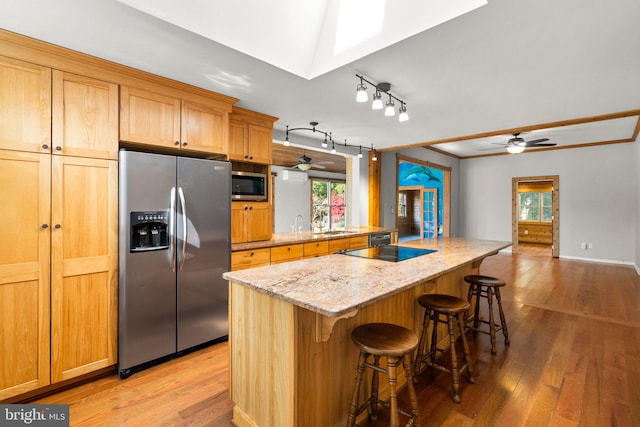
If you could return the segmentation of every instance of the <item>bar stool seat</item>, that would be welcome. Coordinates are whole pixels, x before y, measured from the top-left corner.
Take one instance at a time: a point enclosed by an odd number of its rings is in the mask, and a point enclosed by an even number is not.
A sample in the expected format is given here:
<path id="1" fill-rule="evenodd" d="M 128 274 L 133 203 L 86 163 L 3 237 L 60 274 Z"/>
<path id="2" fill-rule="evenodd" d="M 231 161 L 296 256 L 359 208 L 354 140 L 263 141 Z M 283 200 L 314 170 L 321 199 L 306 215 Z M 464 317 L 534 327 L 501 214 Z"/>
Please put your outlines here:
<path id="1" fill-rule="evenodd" d="M 385 323 L 371 323 L 358 326 L 352 331 L 351 338 L 360 351 L 357 369 L 356 383 L 348 419 L 347 427 L 354 427 L 357 416 L 369 407 L 369 419 L 373 420 L 377 419 L 378 403 L 390 408 L 390 426 L 399 427 L 399 414 L 409 417 L 408 424 L 412 422 L 414 426 L 419 427 L 420 423 L 416 395 L 412 379 L 413 369 L 411 356 L 418 344 L 418 337 L 411 331 L 401 326 Z M 397 407 L 397 367 L 402 364 L 406 375 L 411 407 L 411 414 Z M 365 368 L 372 368 L 371 395 L 359 406 L 359 394 Z M 390 390 L 389 402 L 385 402 L 378 399 L 378 372 L 387 373 Z M 387 369 L 380 367 L 380 357 L 387 357 Z M 367 361 L 372 354 L 374 359 L 372 364 Z"/>
<path id="2" fill-rule="evenodd" d="M 464 332 L 464 320 L 470 304 L 463 299 L 451 295 L 439 294 L 426 294 L 419 297 L 418 302 L 425 308 L 425 312 L 415 365 L 414 383 L 418 381 L 416 375 L 420 373 L 421 364 L 424 363 L 428 366 L 451 374 L 453 394 L 452 399 L 458 404 L 461 400 L 459 391 L 460 375 L 465 369 L 469 376 L 469 382 L 474 383 L 472 364 L 469 347 Z M 438 339 L 437 329 L 440 322 L 448 325 L 450 362 L 449 366 L 444 366 L 436 361 L 438 351 L 442 353 L 446 351 L 437 347 Z M 462 341 L 464 357 L 464 361 L 459 364 L 456 346 L 458 338 Z M 429 322 L 433 322 L 430 350 L 426 351 Z M 439 317 L 444 316 L 444 320 Z"/>
<path id="3" fill-rule="evenodd" d="M 497 354 L 496 347 L 496 332 L 502 331 L 506 346 L 510 344 L 508 331 L 504 313 L 501 301 L 500 288 L 505 286 L 505 282 L 498 278 L 482 275 L 466 275 L 463 280 L 469 284 L 468 297 L 467 299 L 470 304 L 474 296 L 476 297 L 474 309 L 474 317 L 466 320 L 466 329 L 471 331 L 478 332 L 489 335 L 491 340 L 491 351 L 492 355 Z M 480 318 L 479 314 L 481 298 L 486 298 L 488 305 L 489 321 Z M 496 324 L 494 319 L 493 304 L 493 296 L 497 300 L 500 323 Z M 488 329 L 480 329 L 480 323 L 488 324 Z"/>

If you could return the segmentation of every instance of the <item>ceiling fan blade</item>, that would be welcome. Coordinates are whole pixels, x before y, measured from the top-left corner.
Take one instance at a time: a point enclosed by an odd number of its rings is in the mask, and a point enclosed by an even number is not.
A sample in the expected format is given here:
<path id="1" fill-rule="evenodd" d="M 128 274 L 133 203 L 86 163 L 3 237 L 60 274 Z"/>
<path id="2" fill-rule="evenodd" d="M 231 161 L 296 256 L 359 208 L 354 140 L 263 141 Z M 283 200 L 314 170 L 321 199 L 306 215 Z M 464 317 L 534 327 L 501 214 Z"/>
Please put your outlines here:
<path id="1" fill-rule="evenodd" d="M 503 148 L 507 146 L 505 145 L 501 146 L 503 147 L 497 148 L 499 147 L 493 148 L 489 148 L 479 149 L 476 151 L 485 151 L 496 150 L 500 150 L 505 149 Z"/>
<path id="2" fill-rule="evenodd" d="M 326 167 L 320 164 L 315 163 L 311 163 L 311 165 L 313 168 L 320 169 L 326 169 Z"/>
<path id="3" fill-rule="evenodd" d="M 555 143 L 540 143 L 542 144 L 537 144 L 529 146 L 527 147 L 550 147 L 558 145 Z"/>
<path id="4" fill-rule="evenodd" d="M 526 147 L 534 146 L 540 143 L 545 142 L 550 140 L 547 138 L 541 138 L 539 139 L 526 141 L 525 144 Z"/>

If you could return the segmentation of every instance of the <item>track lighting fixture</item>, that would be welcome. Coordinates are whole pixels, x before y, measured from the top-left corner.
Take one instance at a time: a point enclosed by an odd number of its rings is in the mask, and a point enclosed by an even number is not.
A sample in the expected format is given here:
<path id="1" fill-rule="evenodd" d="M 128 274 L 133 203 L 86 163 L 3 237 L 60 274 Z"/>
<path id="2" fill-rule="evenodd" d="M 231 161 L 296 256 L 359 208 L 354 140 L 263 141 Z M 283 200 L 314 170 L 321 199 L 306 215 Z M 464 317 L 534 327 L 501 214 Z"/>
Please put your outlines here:
<path id="1" fill-rule="evenodd" d="M 307 127 L 289 128 L 289 126 L 286 126 L 285 138 L 284 145 L 289 147 L 289 133 L 294 131 L 305 130 L 310 131 L 314 133 L 318 132 L 324 135 L 324 139 L 322 142 L 322 148 L 327 148 L 330 141 L 331 145 L 331 153 L 337 153 L 336 142 L 333 140 L 331 132 L 325 132 L 320 130 L 316 128 L 319 122 L 313 121 L 309 123 L 312 127 Z M 344 144 L 337 143 L 342 146 L 346 149 L 355 148 L 360 148 L 357 154 L 358 158 L 362 158 L 362 152 L 363 148 L 362 145 L 357 146 L 348 144 L 345 138 Z M 365 150 L 373 151 L 373 161 L 377 161 L 376 151 L 373 147 L 373 144 L 371 144 L 371 148 L 364 147 Z"/>
<path id="2" fill-rule="evenodd" d="M 362 79 L 361 77 L 360 82 L 357 86 L 357 90 L 356 101 L 359 102 L 366 102 L 368 99 L 368 95 L 366 91 L 367 87 L 363 82 L 363 77 Z"/>
<path id="3" fill-rule="evenodd" d="M 365 102 L 368 100 L 367 89 L 365 82 L 372 86 L 375 90 L 373 95 L 372 110 L 381 110 L 384 106 L 384 115 L 390 117 L 395 116 L 395 105 L 394 100 L 400 103 L 398 122 L 404 122 L 409 120 L 405 101 L 390 93 L 391 83 L 383 82 L 376 84 L 370 81 L 358 74 L 355 76 L 360 79 L 360 83 L 357 86 L 357 91 L 356 98 L 357 102 Z M 382 93 L 387 94 L 389 98 L 385 105 L 383 104 L 382 97 Z"/>

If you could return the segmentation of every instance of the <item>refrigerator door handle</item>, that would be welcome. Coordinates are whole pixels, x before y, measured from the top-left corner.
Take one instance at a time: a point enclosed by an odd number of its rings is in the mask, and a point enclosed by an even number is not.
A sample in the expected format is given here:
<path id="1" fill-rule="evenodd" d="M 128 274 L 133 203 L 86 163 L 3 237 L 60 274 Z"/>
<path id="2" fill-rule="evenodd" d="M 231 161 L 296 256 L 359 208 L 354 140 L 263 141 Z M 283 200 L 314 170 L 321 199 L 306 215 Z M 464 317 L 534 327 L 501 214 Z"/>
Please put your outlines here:
<path id="1" fill-rule="evenodd" d="M 171 263 L 172 272 L 176 272 L 175 249 L 176 242 L 175 237 L 175 199 L 176 201 L 175 187 L 171 187 L 170 198 L 169 223 L 169 255 Z"/>
<path id="2" fill-rule="evenodd" d="M 182 271 L 185 261 L 186 256 L 187 238 L 188 237 L 187 232 L 187 216 L 185 199 L 183 191 L 181 187 L 178 187 L 178 192 L 180 200 L 181 206 L 182 217 L 183 235 L 183 242 L 178 271 Z"/>

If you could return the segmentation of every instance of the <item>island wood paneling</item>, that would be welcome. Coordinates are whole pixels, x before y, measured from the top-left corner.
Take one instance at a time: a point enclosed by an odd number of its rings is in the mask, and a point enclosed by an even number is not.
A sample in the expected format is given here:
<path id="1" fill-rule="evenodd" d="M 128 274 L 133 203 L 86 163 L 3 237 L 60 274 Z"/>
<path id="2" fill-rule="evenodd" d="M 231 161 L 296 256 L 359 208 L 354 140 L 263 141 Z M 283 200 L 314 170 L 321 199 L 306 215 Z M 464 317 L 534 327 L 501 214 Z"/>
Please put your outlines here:
<path id="1" fill-rule="evenodd" d="M 232 282 L 230 286 L 231 315 L 230 347 L 232 399 L 235 403 L 234 420 L 239 426 L 337 426 L 345 424 L 353 391 L 358 353 L 350 338 L 351 329 L 361 324 L 378 321 L 394 323 L 420 332 L 424 311 L 417 302 L 418 295 L 429 292 L 438 292 L 467 297 L 463 277 L 467 274 L 477 274 L 479 263 L 468 263 L 433 280 L 428 281 L 359 309 L 355 316 L 337 321 L 333 326 L 328 341 L 318 340 L 314 333 L 322 316 L 250 288 Z M 381 382 L 380 394 L 383 399 L 388 396 L 388 385 Z M 401 370 L 398 383 L 401 387 L 407 382 Z M 448 339 L 442 325 L 442 330 L 443 346 Z M 236 384 L 251 384 L 251 387 L 237 387 Z"/>

